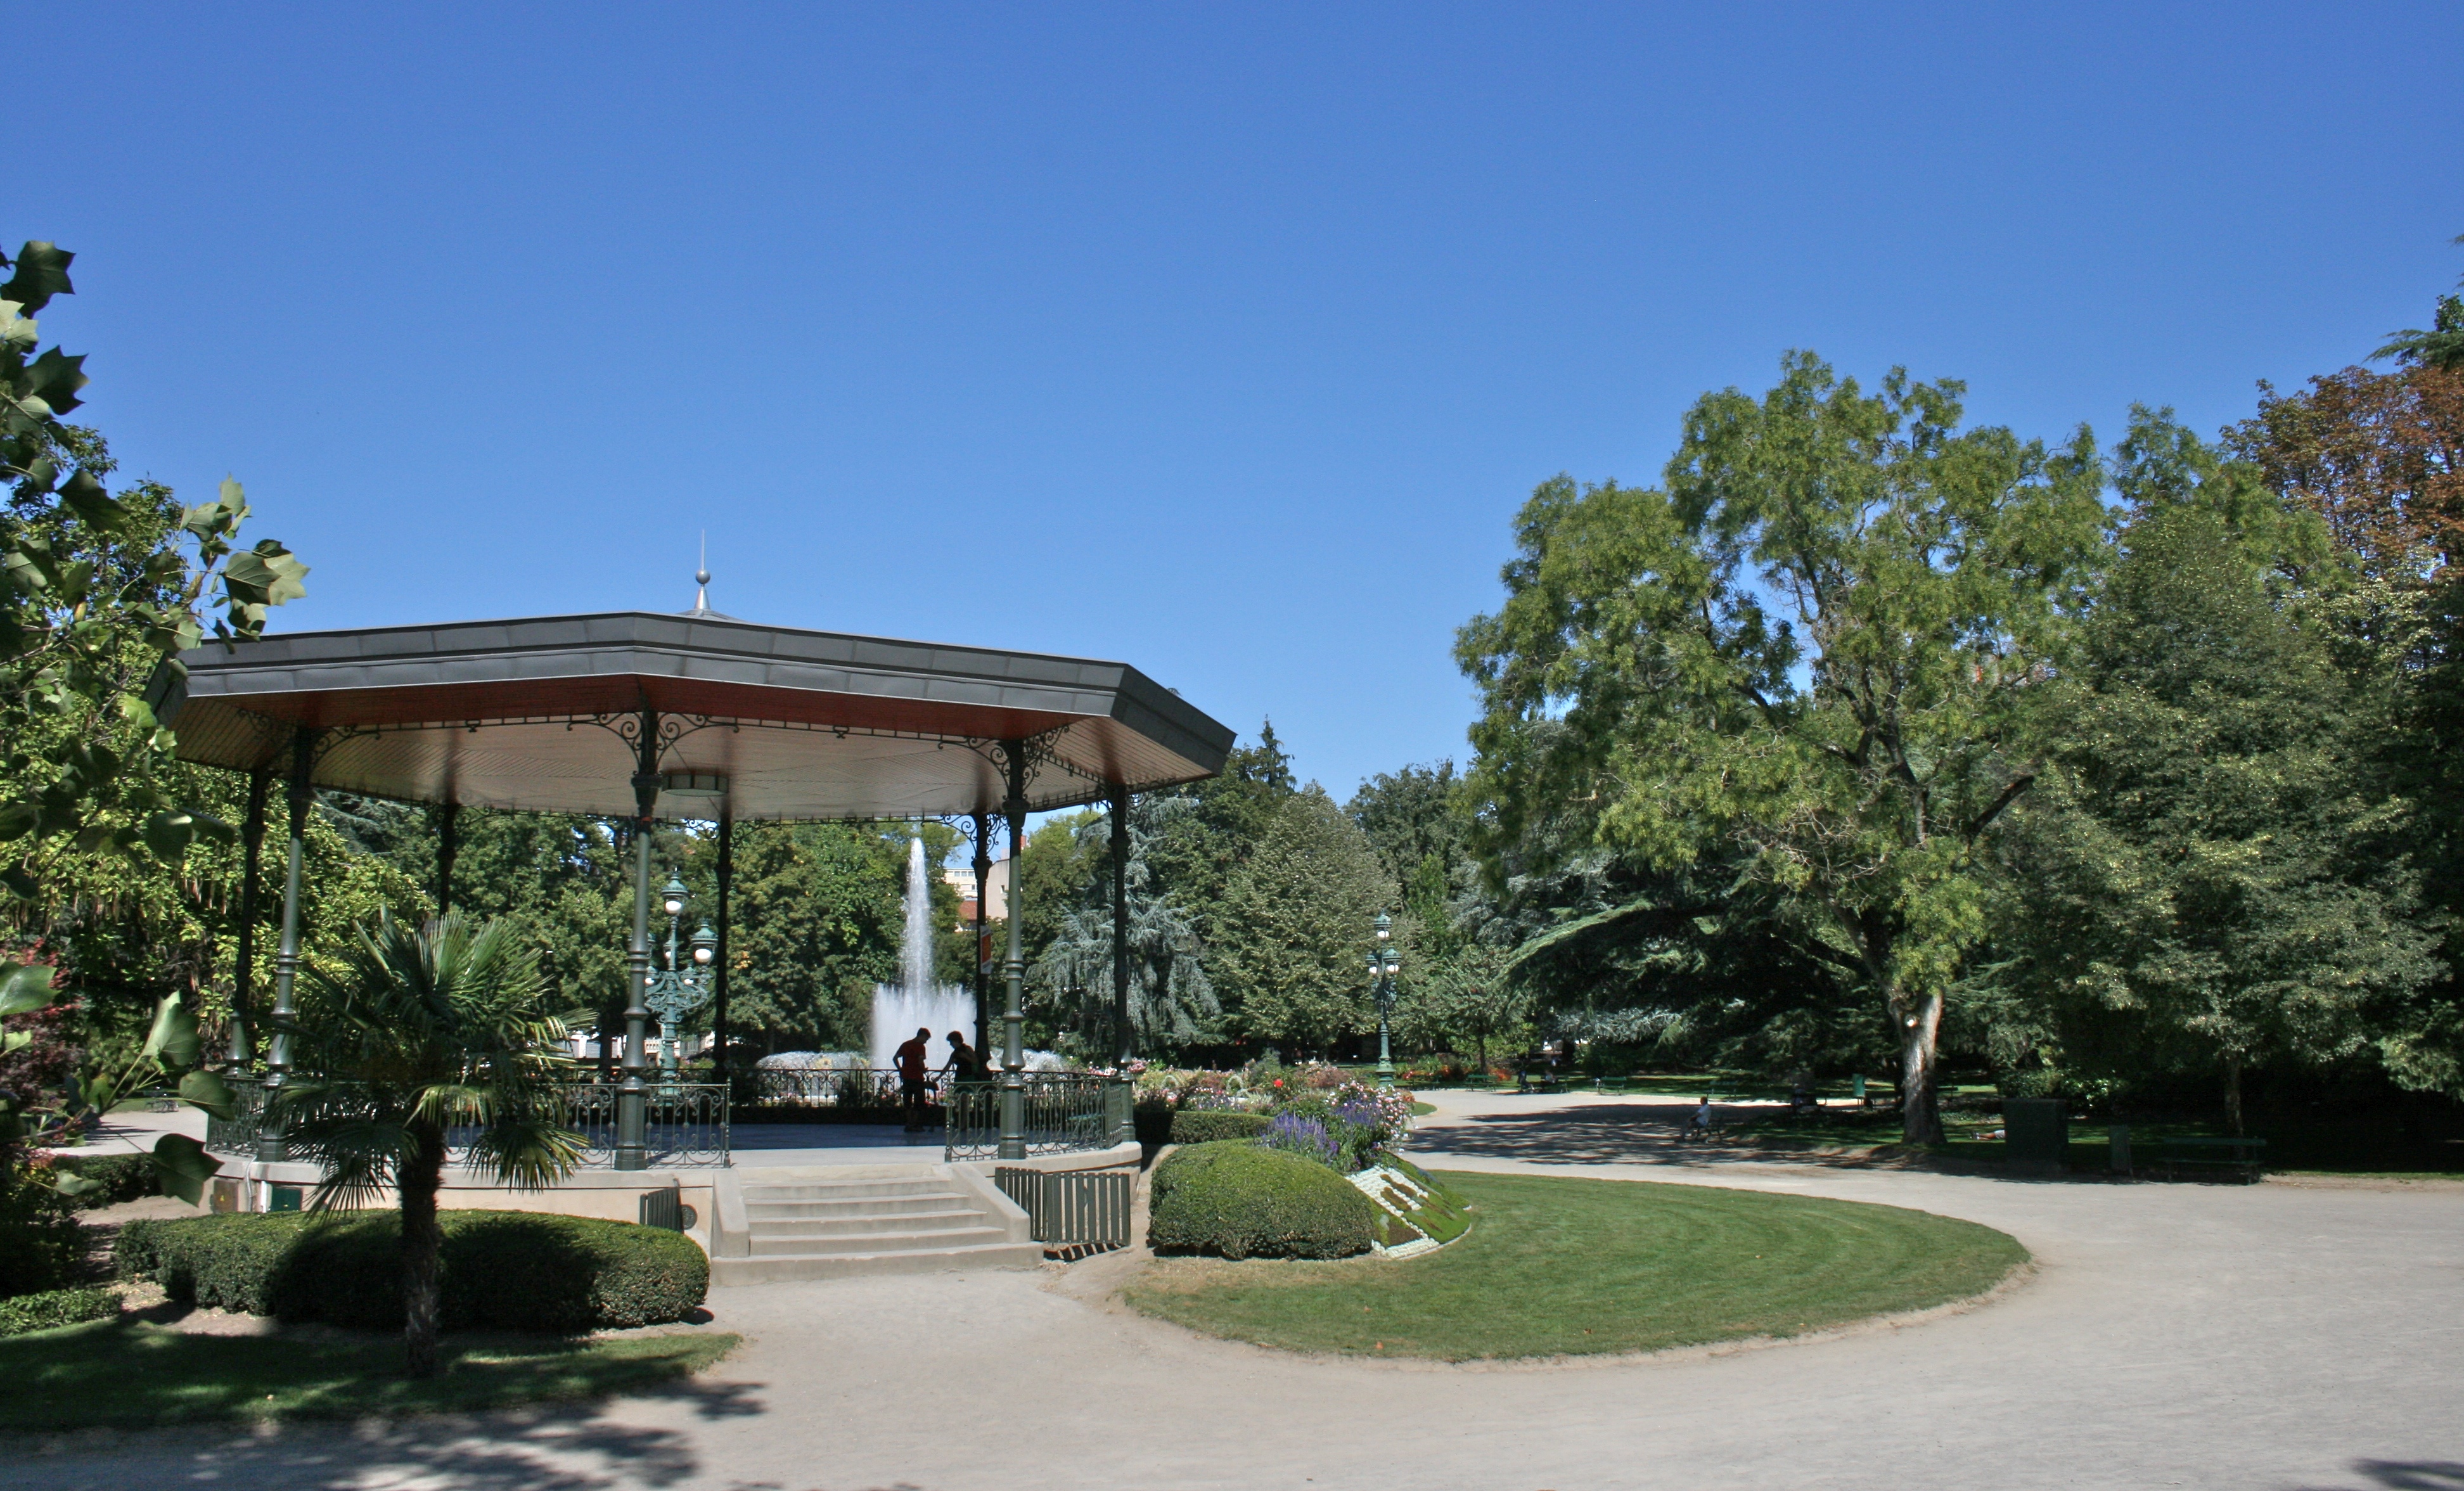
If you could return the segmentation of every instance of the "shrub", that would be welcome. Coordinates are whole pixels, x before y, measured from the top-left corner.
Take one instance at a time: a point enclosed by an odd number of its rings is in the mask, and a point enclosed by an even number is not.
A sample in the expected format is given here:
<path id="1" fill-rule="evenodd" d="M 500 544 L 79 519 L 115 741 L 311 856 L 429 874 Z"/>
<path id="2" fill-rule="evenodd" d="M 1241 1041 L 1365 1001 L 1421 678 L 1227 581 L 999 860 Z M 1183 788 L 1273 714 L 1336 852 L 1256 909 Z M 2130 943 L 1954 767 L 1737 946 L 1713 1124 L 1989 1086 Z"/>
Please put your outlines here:
<path id="1" fill-rule="evenodd" d="M 91 1154 L 54 1151 L 49 1158 L 55 1170 L 99 1182 L 100 1188 L 67 1199 L 76 1210 L 89 1210 L 159 1194 L 158 1176 L 149 1157 L 143 1154 Z"/>
<path id="2" fill-rule="evenodd" d="M 0 1299 L 59 1289 L 77 1283 L 83 1271 L 87 1241 L 86 1230 L 75 1217 L 68 1202 L 47 1188 L 26 1181 L 0 1180 Z"/>
<path id="3" fill-rule="evenodd" d="M 1249 1142 L 1226 1141 L 1195 1145 L 1176 1151 L 1154 1173 L 1149 1241 L 1159 1252 L 1219 1253 L 1225 1258 L 1270 1257 L 1331 1260 L 1369 1252 L 1376 1208 L 1347 1181 L 1325 1166 Z"/>
<path id="4" fill-rule="evenodd" d="M 92 1288 L 59 1289 L 18 1296 L 0 1302 L 0 1338 L 117 1316 L 119 1309 L 118 1297 L 108 1290 Z"/>
<path id="5" fill-rule="evenodd" d="M 1249 1139 L 1266 1133 L 1270 1121 L 1267 1115 L 1234 1109 L 1182 1109 L 1172 1114 L 1169 1129 L 1169 1142 L 1180 1145 L 1195 1145 L 1232 1139 Z"/>
<path id="6" fill-rule="evenodd" d="M 708 1287 L 708 1261 L 691 1239 L 678 1233 L 623 1222 L 520 1212 L 457 1211 L 442 1213 L 441 1320 L 449 1329 L 477 1327 L 559 1332 L 681 1320 L 703 1301 Z M 399 1327 L 403 1322 L 399 1213 L 374 1211 L 332 1214 L 238 1215 L 129 1223 L 121 1236 L 117 1260 L 122 1277 L 153 1277 L 172 1297 L 249 1313 L 369 1328 Z"/>
<path id="7" fill-rule="evenodd" d="M 304 1229 L 324 1218 L 310 1213 L 264 1215 L 228 1214 L 187 1218 L 140 1218 L 124 1224 L 114 1247 L 115 1271 L 121 1279 L 148 1279 L 160 1284 L 171 1298 L 202 1306 L 259 1315 L 274 1313 L 274 1287 L 283 1263 Z"/>

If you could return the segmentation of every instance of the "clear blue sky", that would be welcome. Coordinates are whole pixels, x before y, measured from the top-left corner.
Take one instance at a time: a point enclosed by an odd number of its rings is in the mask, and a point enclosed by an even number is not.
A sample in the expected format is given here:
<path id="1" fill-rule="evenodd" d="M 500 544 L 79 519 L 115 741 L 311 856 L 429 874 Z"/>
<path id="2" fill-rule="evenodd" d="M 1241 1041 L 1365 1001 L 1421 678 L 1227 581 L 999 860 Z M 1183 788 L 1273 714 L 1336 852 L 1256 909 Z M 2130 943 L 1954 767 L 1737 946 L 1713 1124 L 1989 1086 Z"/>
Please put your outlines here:
<path id="1" fill-rule="evenodd" d="M 1655 480 L 1685 404 L 1706 387 L 1767 385 L 1782 349 L 1805 345 L 1868 379 L 1892 364 L 1969 381 L 1971 416 L 2054 438 L 2083 420 L 2112 436 L 2132 400 L 2170 404 L 2207 429 L 2247 412 L 2257 378 L 2286 384 L 2361 358 L 2464 271 L 2464 5 L 2402 7 L 889 6 L 57 6 L 13 15 L 9 233 L 73 247 L 79 294 L 43 315 L 47 339 L 91 354 L 89 407 L 125 464 L 200 497 L 228 471 L 315 571 L 285 628 L 690 603 L 695 532 L 709 529 L 715 607 L 761 621 L 1128 659 L 1246 735 L 1270 714 L 1302 768 L 1344 797 L 1364 774 L 1463 752 L 1471 701 L 1448 656 L 1454 627 L 1493 603 L 1512 510 L 1546 476 Z"/>

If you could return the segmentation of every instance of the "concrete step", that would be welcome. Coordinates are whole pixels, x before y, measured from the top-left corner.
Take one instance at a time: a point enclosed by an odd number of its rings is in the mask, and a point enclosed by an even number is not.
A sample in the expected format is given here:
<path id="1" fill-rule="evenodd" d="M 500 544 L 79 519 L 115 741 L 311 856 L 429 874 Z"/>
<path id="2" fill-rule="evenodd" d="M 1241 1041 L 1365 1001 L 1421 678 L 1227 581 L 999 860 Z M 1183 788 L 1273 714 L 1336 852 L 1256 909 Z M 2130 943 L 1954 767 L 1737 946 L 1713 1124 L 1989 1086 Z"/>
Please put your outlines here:
<path id="1" fill-rule="evenodd" d="M 714 1286 L 807 1281 L 869 1274 L 937 1272 L 985 1268 L 1032 1268 L 1040 1265 L 1043 1256 L 1042 1243 L 1001 1241 L 956 1247 L 892 1248 L 868 1253 L 824 1254 L 810 1253 L 715 1259 L 710 1262 Z"/>
<path id="2" fill-rule="evenodd" d="M 986 1226 L 990 1221 L 981 1212 L 972 1210 L 913 1215 L 889 1215 L 803 1219 L 756 1221 L 749 1233 L 754 1239 L 858 1236 L 890 1232 L 932 1233 Z"/>
<path id="3" fill-rule="evenodd" d="M 865 1197 L 825 1200 L 789 1200 L 747 1199 L 745 1209 L 748 1222 L 758 1227 L 768 1221 L 802 1220 L 894 1214 L 915 1216 L 951 1212 L 974 1212 L 981 1206 L 978 1197 L 953 1193 L 890 1197 Z"/>
<path id="4" fill-rule="evenodd" d="M 1008 1239 L 1004 1228 L 979 1226 L 921 1231 L 893 1231 L 817 1237 L 774 1238 L 756 1236 L 747 1240 L 754 1257 L 858 1255 L 884 1252 L 932 1249 L 956 1250 Z"/>
<path id="5" fill-rule="evenodd" d="M 818 1201 L 945 1194 L 953 1193 L 952 1182 L 941 1176 L 922 1175 L 911 1178 L 830 1180 L 782 1182 L 747 1180 L 741 1184 L 746 1201 Z"/>

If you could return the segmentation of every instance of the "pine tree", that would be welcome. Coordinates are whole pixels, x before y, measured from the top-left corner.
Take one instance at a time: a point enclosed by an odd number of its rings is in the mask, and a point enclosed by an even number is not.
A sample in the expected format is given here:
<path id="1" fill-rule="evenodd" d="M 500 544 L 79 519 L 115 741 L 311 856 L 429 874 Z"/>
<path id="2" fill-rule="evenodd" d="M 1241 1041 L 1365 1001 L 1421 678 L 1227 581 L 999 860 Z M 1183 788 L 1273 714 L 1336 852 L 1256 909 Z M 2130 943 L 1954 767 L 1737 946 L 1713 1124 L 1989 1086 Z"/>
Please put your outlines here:
<path id="1" fill-rule="evenodd" d="M 1397 893 L 1358 827 L 1313 783 L 1284 800 L 1226 890 L 1216 947 L 1221 971 L 1217 984 L 1237 1007 L 1240 1028 L 1258 1039 L 1284 1042 L 1292 1049 L 1323 1050 L 1341 1036 L 1375 1028 L 1375 1019 L 1364 960 L 1374 916 L 1394 907 Z M 1397 929 L 1408 935 L 1407 920 Z"/>

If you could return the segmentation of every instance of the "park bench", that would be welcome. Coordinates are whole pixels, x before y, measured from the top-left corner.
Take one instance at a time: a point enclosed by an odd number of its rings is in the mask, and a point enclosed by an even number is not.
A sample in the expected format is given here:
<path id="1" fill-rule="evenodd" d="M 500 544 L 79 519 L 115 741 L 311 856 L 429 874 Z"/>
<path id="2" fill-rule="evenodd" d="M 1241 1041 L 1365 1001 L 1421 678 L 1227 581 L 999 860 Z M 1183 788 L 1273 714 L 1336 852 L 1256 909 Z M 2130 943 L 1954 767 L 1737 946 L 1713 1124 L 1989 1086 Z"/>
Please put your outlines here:
<path id="1" fill-rule="evenodd" d="M 1534 1072 L 1527 1070 L 1518 1074 L 1517 1092 L 1553 1093 L 1561 1090 L 1561 1081 L 1554 1072 Z"/>
<path id="2" fill-rule="evenodd" d="M 2259 1180 L 2264 1171 L 2265 1139 L 2182 1137 L 2158 1141 L 2155 1166 L 2170 1180 L 2219 1175 L 2248 1183 Z"/>
<path id="3" fill-rule="evenodd" d="M 1620 1076 L 1595 1076 L 1595 1090 L 1601 1092 L 1621 1092 L 1626 1089 L 1628 1078 Z"/>

